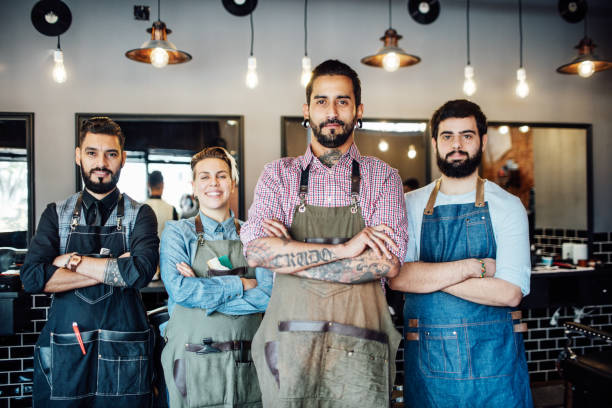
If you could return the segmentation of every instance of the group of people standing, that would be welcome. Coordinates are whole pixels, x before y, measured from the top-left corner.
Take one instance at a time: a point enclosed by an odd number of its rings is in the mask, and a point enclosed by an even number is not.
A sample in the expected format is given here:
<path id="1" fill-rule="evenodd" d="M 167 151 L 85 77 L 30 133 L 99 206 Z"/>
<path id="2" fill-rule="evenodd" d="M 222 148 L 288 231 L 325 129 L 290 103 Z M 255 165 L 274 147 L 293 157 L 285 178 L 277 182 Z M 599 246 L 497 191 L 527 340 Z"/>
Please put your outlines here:
<path id="1" fill-rule="evenodd" d="M 487 142 L 487 119 L 477 105 L 465 100 L 448 101 L 433 114 L 431 141 L 442 176 L 433 183 L 404 195 L 398 172 L 379 159 L 361 155 L 354 142 L 354 130 L 362 126 L 361 84 L 355 71 L 340 61 L 328 60 L 316 67 L 306 90 L 303 125 L 312 129 L 313 139 L 302 157 L 280 159 L 267 165 L 258 182 L 247 222 L 239 221 L 230 209 L 230 196 L 239 179 L 234 158 L 222 147 L 208 147 L 192 157 L 193 191 L 200 205 L 196 217 L 166 222 L 160 246 L 155 216 L 150 206 L 139 204 L 115 188 L 126 157 L 121 130 L 110 118 L 93 118 L 83 123 L 75 156 L 86 187 L 62 202 L 49 204 L 43 213 L 21 274 L 26 291 L 54 293 L 48 319 L 34 351 L 34 406 L 150 406 L 153 336 L 138 292 L 156 272 L 158 251 L 161 276 L 168 293 L 169 322 L 160 328 L 165 343 L 161 359 L 170 407 L 389 407 L 396 370 L 395 359 L 400 341 L 404 340 L 404 400 L 407 407 L 532 407 L 518 305 L 529 290 L 529 242 L 526 212 L 519 200 L 496 185 L 478 177 L 478 167 Z M 385 279 L 392 289 L 405 293 L 403 334 L 398 332 L 392 322 L 384 292 Z"/>

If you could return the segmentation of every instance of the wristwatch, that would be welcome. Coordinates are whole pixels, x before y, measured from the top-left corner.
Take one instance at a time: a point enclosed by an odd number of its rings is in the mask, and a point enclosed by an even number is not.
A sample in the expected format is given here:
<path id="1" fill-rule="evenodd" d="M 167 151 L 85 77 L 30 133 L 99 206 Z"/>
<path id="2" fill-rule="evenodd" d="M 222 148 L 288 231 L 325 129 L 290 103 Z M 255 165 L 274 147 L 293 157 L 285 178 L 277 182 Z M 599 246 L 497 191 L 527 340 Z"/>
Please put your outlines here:
<path id="1" fill-rule="evenodd" d="M 78 254 L 72 254 L 66 263 L 65 267 L 75 273 L 78 266 L 81 262 L 82 260 L 82 256 Z"/>

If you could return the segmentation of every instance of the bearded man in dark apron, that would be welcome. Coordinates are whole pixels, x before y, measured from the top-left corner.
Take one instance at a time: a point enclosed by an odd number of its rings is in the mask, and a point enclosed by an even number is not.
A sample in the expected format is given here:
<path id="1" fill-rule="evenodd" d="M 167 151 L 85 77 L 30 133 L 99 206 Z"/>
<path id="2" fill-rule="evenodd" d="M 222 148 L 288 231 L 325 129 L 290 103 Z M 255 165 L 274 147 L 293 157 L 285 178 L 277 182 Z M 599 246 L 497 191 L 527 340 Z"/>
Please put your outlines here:
<path id="1" fill-rule="evenodd" d="M 152 364 L 153 335 L 150 331 L 139 290 L 149 283 L 157 267 L 159 242 L 155 215 L 150 207 L 138 203 L 115 188 L 125 161 L 124 137 L 118 125 L 109 118 L 99 117 L 84 121 L 80 129 L 80 145 L 75 149 L 76 163 L 80 167 L 85 189 L 60 202 L 49 204 L 43 213 L 36 233 L 31 243 L 21 274 L 25 290 L 32 293 L 52 293 L 53 297 L 46 324 L 35 347 L 33 403 L 35 407 L 149 407 Z"/>
<path id="2" fill-rule="evenodd" d="M 522 332 L 526 331 L 526 325 L 520 322 L 521 312 L 516 309 L 523 296 L 529 293 L 530 259 L 527 214 L 520 200 L 497 185 L 478 176 L 478 169 L 487 140 L 487 121 L 479 106 L 465 99 L 448 102 L 436 111 L 431 120 L 432 144 L 442 176 L 429 185 L 406 194 L 410 236 L 406 260 L 399 275 L 390 281 L 391 289 L 405 291 L 404 320 L 404 345 L 405 374 L 404 399 L 407 407 L 497 407 L 512 408 L 533 407 L 525 358 Z"/>
<path id="3" fill-rule="evenodd" d="M 307 102 L 303 107 L 304 125 L 311 127 L 314 135 L 304 156 L 282 159 L 267 165 L 257 185 L 253 204 L 241 234 L 250 266 L 261 266 L 276 272 L 271 298 L 263 320 L 252 342 L 252 349 L 265 407 L 387 407 L 395 375 L 395 356 L 401 336 L 393 326 L 379 278 L 396 276 L 405 252 L 407 229 L 400 177 L 397 172 L 376 158 L 361 156 L 353 141 L 354 128 L 360 126 L 363 112 L 359 79 L 352 69 L 339 61 L 327 60 L 317 67 L 306 90 Z"/>

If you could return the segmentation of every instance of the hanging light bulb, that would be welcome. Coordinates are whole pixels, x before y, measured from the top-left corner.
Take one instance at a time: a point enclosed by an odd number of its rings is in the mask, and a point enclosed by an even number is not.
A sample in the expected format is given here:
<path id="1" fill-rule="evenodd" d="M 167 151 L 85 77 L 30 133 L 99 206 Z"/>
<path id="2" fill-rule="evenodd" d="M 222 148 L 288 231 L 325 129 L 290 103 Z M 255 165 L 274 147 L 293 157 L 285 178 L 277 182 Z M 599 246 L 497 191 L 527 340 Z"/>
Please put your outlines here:
<path id="1" fill-rule="evenodd" d="M 504 135 L 508 133 L 509 131 L 509 127 L 506 125 L 501 125 L 503 126 L 499 126 L 498 130 L 500 134 L 504 134 Z"/>
<path id="2" fill-rule="evenodd" d="M 382 63 L 384 69 L 388 72 L 393 72 L 397 70 L 399 68 L 400 64 L 400 59 L 397 53 L 396 53 L 392 51 L 384 55 Z"/>
<path id="3" fill-rule="evenodd" d="M 306 87 L 310 81 L 312 74 L 312 67 L 311 60 L 308 56 L 304 56 L 302 59 L 301 83 L 303 87 Z"/>
<path id="4" fill-rule="evenodd" d="M 382 152 L 386 152 L 389 148 L 389 144 L 385 140 L 381 140 L 378 145 L 379 150 Z"/>
<path id="5" fill-rule="evenodd" d="M 410 159 L 414 159 L 417 155 L 417 153 L 414 145 L 409 145 L 409 149 L 407 153 L 408 158 Z"/>
<path id="6" fill-rule="evenodd" d="M 526 73 L 525 69 L 521 67 L 517 71 L 517 83 L 515 91 L 516 95 L 521 98 L 526 98 L 529 94 L 530 90 L 528 85 L 526 81 Z"/>
<path id="7" fill-rule="evenodd" d="M 578 73 L 580 77 L 587 78 L 591 76 L 592 76 L 595 71 L 595 65 L 592 61 L 588 60 L 584 61 L 582 61 L 578 66 Z"/>
<path id="8" fill-rule="evenodd" d="M 585 15 L 584 22 L 584 36 L 575 48 L 578 49 L 578 56 L 573 59 L 572 61 L 557 68 L 557 72 L 563 74 L 577 74 L 583 78 L 589 78 L 596 72 L 612 69 L 612 62 L 599 57 L 594 52 L 596 46 L 587 34 L 587 20 Z"/>
<path id="9" fill-rule="evenodd" d="M 525 125 L 523 125 L 519 127 L 519 131 L 522 133 L 527 133 L 529 130 L 530 129 L 529 126 Z"/>
<path id="10" fill-rule="evenodd" d="M 169 60 L 169 56 L 167 51 L 159 47 L 155 47 L 151 52 L 150 57 L 151 65 L 157 68 L 162 68 L 167 66 Z"/>
<path id="11" fill-rule="evenodd" d="M 52 71 L 52 75 L 53 79 L 56 83 L 64 83 L 67 79 L 67 74 L 64 66 L 63 59 L 63 52 L 60 48 L 54 51 L 54 66 Z"/>
<path id="12" fill-rule="evenodd" d="M 256 70 L 256 59 L 253 55 L 248 58 L 248 65 L 246 77 L 245 82 L 247 87 L 251 89 L 254 89 L 258 84 L 258 76 Z"/>
<path id="13" fill-rule="evenodd" d="M 472 66 L 468 65 L 466 65 L 464 71 L 464 77 L 465 77 L 463 85 L 463 91 L 467 96 L 471 96 L 475 93 L 477 88 L 474 79 L 473 80 L 474 74 L 474 70 Z"/>

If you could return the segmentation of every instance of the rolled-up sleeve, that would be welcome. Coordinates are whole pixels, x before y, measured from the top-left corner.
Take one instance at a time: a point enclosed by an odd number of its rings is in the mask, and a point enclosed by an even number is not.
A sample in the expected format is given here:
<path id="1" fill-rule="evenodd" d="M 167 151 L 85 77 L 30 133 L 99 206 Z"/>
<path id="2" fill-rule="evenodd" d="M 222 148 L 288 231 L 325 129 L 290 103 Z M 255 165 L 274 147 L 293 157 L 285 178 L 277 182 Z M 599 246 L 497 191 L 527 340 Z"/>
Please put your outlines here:
<path id="1" fill-rule="evenodd" d="M 156 271 L 159 259 L 159 239 L 157 233 L 157 220 L 155 214 L 151 208 L 145 204 L 139 209 L 130 238 L 130 257 L 118 258 L 117 262 L 120 273 L 127 286 L 140 289 L 148 285 Z"/>
<path id="2" fill-rule="evenodd" d="M 59 245 L 58 220 L 55 203 L 48 205 L 41 216 L 36 232 L 30 243 L 26 257 L 20 273 L 21 280 L 25 291 L 31 293 L 39 293 L 43 292 L 45 285 L 58 268 L 53 265 L 53 261 L 59 255 Z"/>
<path id="3" fill-rule="evenodd" d="M 185 277 L 178 272 L 176 264 L 184 262 L 191 266 L 190 252 L 188 247 L 189 242 L 185 240 L 185 236 L 178 226 L 178 222 L 167 222 L 162 235 L 160 255 L 160 266 L 161 276 L 169 296 L 175 302 L 184 307 L 206 309 L 208 314 L 212 313 L 225 304 L 243 295 L 243 287 L 239 276 L 227 276 L 207 278 Z"/>
<path id="4" fill-rule="evenodd" d="M 265 268 L 256 268 L 256 273 L 257 285 L 255 288 L 245 291 L 242 297 L 229 301 L 217 309 L 218 312 L 231 315 L 241 315 L 265 312 L 270 298 L 273 284 L 273 273 Z"/>

